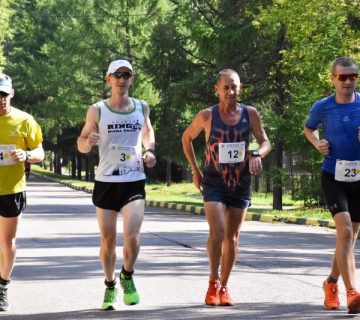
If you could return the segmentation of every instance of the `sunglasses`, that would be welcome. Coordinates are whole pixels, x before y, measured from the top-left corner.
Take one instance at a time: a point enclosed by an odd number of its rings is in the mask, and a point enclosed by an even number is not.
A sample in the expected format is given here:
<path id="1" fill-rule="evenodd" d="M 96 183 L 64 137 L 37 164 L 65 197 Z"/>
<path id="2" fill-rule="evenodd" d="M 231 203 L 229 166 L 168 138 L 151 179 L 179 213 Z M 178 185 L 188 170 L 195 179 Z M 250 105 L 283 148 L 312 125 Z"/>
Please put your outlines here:
<path id="1" fill-rule="evenodd" d="M 125 78 L 123 79 L 127 80 L 132 77 L 132 74 L 129 72 L 123 72 L 117 71 L 113 73 L 110 74 L 114 77 L 118 79 Z"/>
<path id="2" fill-rule="evenodd" d="M 354 74 L 356 73 L 352 74 L 342 74 L 334 75 L 336 74 L 332 75 L 337 79 L 342 82 L 345 82 L 348 78 L 351 81 L 353 81 L 357 79 L 358 78 L 358 74 Z"/>
<path id="3" fill-rule="evenodd" d="M 7 97 L 11 94 L 4 92 L 2 92 L 1 90 L 0 95 L 2 97 Z"/>

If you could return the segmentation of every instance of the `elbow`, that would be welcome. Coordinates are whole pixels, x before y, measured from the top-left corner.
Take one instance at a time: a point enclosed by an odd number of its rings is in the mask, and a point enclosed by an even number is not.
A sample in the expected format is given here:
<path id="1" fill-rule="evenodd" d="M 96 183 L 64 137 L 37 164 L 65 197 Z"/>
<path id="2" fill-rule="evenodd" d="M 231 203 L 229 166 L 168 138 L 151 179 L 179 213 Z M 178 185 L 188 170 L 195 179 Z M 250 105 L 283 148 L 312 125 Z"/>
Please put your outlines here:
<path id="1" fill-rule="evenodd" d="M 191 139 L 189 137 L 186 133 L 186 131 L 182 136 L 182 145 L 185 146 L 191 143 Z"/>

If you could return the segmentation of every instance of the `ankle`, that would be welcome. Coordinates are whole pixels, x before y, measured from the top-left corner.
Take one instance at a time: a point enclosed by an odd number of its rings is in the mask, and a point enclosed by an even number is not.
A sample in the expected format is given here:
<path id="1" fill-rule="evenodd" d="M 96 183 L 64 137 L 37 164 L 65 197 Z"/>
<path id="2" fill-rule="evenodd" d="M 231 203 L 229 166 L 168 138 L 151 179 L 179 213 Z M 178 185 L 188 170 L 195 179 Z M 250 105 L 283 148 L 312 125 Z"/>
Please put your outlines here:
<path id="1" fill-rule="evenodd" d="M 327 282 L 333 284 L 337 284 L 338 280 L 338 278 L 335 278 L 330 275 L 327 279 Z"/>
<path id="2" fill-rule="evenodd" d="M 129 278 L 131 278 L 134 273 L 134 271 L 128 272 L 130 271 L 125 270 L 124 266 L 122 266 L 122 268 L 121 273 L 125 276 Z"/>
<path id="3" fill-rule="evenodd" d="M 116 279 L 111 281 L 107 281 L 105 278 L 104 282 L 107 288 L 111 288 L 110 289 L 115 287 L 117 283 Z"/>
<path id="4" fill-rule="evenodd" d="M 6 280 L 2 278 L 1 277 L 0 275 L 0 284 L 4 286 L 6 286 L 10 283 L 10 279 Z"/>

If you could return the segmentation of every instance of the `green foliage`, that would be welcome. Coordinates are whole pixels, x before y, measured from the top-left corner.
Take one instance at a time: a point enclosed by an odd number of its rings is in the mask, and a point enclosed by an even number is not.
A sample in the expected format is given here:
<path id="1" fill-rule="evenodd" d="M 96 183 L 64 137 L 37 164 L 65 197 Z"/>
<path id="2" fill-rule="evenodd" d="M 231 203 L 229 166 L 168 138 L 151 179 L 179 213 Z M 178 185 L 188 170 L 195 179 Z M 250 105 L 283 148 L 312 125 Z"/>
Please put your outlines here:
<path id="1" fill-rule="evenodd" d="M 360 0 L 257 0 L 251 1 L 229 0 L 146 0 L 120 0 L 110 1 L 76 0 L 0 0 L 0 65 L 14 80 L 16 93 L 13 104 L 33 114 L 43 128 L 46 148 L 63 154 L 75 152 L 75 140 L 84 122 L 86 112 L 89 105 L 108 96 L 109 90 L 104 78 L 109 62 L 119 58 L 130 58 L 135 68 L 135 82 L 130 94 L 148 101 L 151 107 L 151 118 L 156 131 L 158 156 L 185 164 L 181 142 L 182 132 L 200 110 L 217 103 L 213 88 L 216 73 L 223 68 L 232 68 L 238 71 L 244 88 L 240 98 L 242 102 L 255 106 L 261 113 L 266 130 L 275 148 L 280 139 L 286 153 L 293 153 L 299 157 L 312 147 L 306 140 L 302 132 L 305 119 L 312 104 L 318 99 L 331 93 L 333 89 L 328 79 L 329 65 L 336 56 L 347 54 L 360 61 Z M 316 177 L 319 159 L 310 155 L 301 169 L 310 173 L 307 189 L 295 189 L 299 197 L 317 196 Z M 285 35 L 283 46 L 278 52 L 276 44 L 280 27 L 284 27 Z M 293 178 L 287 173 L 279 170 L 279 174 L 270 176 L 285 183 Z M 195 143 L 198 159 L 202 157 L 204 140 L 202 135 Z M 278 91 L 284 92 L 282 105 L 278 104 Z M 279 74 L 283 76 L 282 81 L 278 81 Z"/>
<path id="2" fill-rule="evenodd" d="M 5 45 L 7 40 L 11 39 L 12 33 L 12 32 L 9 26 L 11 18 L 14 13 L 15 12 L 11 9 L 11 5 L 13 1 L 14 0 L 0 0 L 0 9 L 1 7 L 0 14 L 0 72 L 6 64 L 6 59 L 4 53 Z"/>

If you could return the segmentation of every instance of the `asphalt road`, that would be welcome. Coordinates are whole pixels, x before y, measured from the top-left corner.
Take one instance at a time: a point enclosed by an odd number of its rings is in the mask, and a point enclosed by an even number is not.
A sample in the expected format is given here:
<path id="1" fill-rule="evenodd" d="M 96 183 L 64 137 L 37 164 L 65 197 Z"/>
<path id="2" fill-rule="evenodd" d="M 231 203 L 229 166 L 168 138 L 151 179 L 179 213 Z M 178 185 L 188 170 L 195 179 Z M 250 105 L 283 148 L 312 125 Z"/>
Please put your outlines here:
<path id="1" fill-rule="evenodd" d="M 141 298 L 140 305 L 126 307 L 122 302 L 122 294 L 119 295 L 118 311 L 100 311 L 104 291 L 103 276 L 98 256 L 99 237 L 94 208 L 89 194 L 71 189 L 57 183 L 40 180 L 31 175 L 28 185 L 28 207 L 23 215 L 17 242 L 18 249 L 16 265 L 13 274 L 13 280 L 9 289 L 10 311 L 0 313 L 0 318 L 8 319 L 33 320 L 52 319 L 57 320 L 100 319 L 197 319 L 344 319 L 358 317 L 347 314 L 344 285 L 340 283 L 341 310 L 327 311 L 322 307 L 323 295 L 321 284 L 328 272 L 335 242 L 334 230 L 302 225 L 246 221 L 240 236 L 239 256 L 229 282 L 230 292 L 237 304 L 232 307 L 209 307 L 204 304 L 208 278 L 208 266 L 205 246 L 208 228 L 204 216 L 163 208 L 147 207 L 142 230 L 142 245 L 134 277 Z M 118 225 L 118 270 L 122 264 L 122 225 L 120 214 Z"/>

